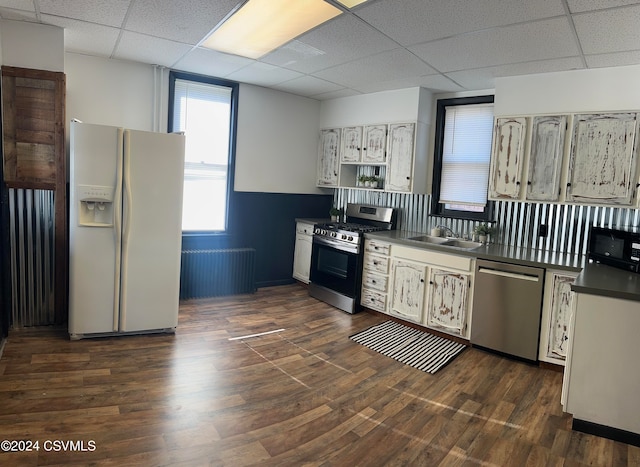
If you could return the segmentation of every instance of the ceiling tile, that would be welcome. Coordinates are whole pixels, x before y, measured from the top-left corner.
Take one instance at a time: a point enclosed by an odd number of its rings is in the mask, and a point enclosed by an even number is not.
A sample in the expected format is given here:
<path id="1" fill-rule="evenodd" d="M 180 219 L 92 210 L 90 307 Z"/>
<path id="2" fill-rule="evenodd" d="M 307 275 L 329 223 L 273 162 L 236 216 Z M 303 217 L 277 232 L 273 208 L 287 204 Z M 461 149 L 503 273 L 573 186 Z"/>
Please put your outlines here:
<path id="1" fill-rule="evenodd" d="M 198 43 L 240 2 L 236 0 L 180 0 L 176 1 L 136 0 L 132 5 L 126 25 L 127 30 L 164 38 L 193 45 Z"/>
<path id="2" fill-rule="evenodd" d="M 39 0 L 40 10 L 41 13 L 61 17 L 71 18 L 98 24 L 116 27 L 121 27 L 127 12 L 131 0 L 82 0 L 82 8 L 78 8 L 78 0 Z"/>
<path id="3" fill-rule="evenodd" d="M 160 65 L 168 67 L 175 63 L 179 58 L 188 53 L 191 48 L 190 46 L 166 40 L 130 32 L 124 32 L 122 36 L 115 52 L 113 58 L 136 61 L 143 63 Z"/>
<path id="4" fill-rule="evenodd" d="M 355 13 L 388 36 L 403 45 L 410 45 L 467 32 L 515 23 L 523 22 L 556 16 L 565 14 L 561 0 L 532 1 L 527 0 L 392 0 L 387 0 L 366 4 Z"/>
<path id="5" fill-rule="evenodd" d="M 573 13 L 581 12 L 604 9 L 626 5 L 639 4 L 640 0 L 567 0 L 569 10 Z"/>
<path id="6" fill-rule="evenodd" d="M 199 47 L 192 50 L 173 65 L 174 68 L 215 77 L 224 77 L 249 65 L 255 62 L 254 60 L 238 56 L 218 52 L 208 49 Z"/>
<path id="7" fill-rule="evenodd" d="M 393 80 L 413 76 L 422 76 L 436 73 L 433 69 L 424 63 L 414 55 L 404 49 L 401 48 L 367 57 L 314 73 L 318 77 L 349 87 L 356 88 L 361 85 Z"/>
<path id="8" fill-rule="evenodd" d="M 272 86 L 302 76 L 300 73 L 271 65 L 265 63 L 255 62 L 250 65 L 228 75 L 227 78 L 233 80 L 241 82 L 263 86 Z"/>
<path id="9" fill-rule="evenodd" d="M 6 8 L 19 10 L 31 12 L 35 13 L 34 5 L 33 0 L 2 0 L 0 3 L 2 9 Z"/>
<path id="10" fill-rule="evenodd" d="M 396 89 L 402 89 L 416 87 L 421 87 L 429 89 L 435 92 L 452 92 L 465 90 L 463 88 L 443 75 L 437 74 L 426 76 L 419 76 L 388 81 L 365 84 L 355 88 L 362 93 L 370 93 Z"/>
<path id="11" fill-rule="evenodd" d="M 343 89 L 342 86 L 311 76 L 303 76 L 284 82 L 274 86 L 274 88 L 284 91 L 306 96 L 308 97 L 314 95 L 337 91 Z"/>
<path id="12" fill-rule="evenodd" d="M 465 88 L 470 90 L 477 89 L 490 89 L 495 87 L 494 78 L 499 77 L 514 76 L 521 75 L 572 70 L 584 68 L 582 61 L 579 57 L 572 57 L 568 58 L 564 58 L 531 62 L 515 64 L 503 65 L 485 68 L 452 72 L 445 74 Z"/>
<path id="13" fill-rule="evenodd" d="M 634 65 L 640 64 L 640 51 L 636 50 L 636 51 L 591 55 L 586 55 L 585 57 L 587 64 L 590 68 L 610 67 Z"/>
<path id="14" fill-rule="evenodd" d="M 640 6 L 627 7 L 603 11 L 574 15 L 574 23 L 584 54 L 590 54 L 636 50 L 640 50 L 640 35 L 639 31 L 640 19 Z"/>
<path id="15" fill-rule="evenodd" d="M 261 61 L 288 68 L 304 73 L 310 73 L 346 62 L 361 57 L 397 48 L 397 44 L 356 17 L 349 15 L 342 15 L 287 44 L 283 47 L 265 56 Z"/>
<path id="16" fill-rule="evenodd" d="M 19 21 L 36 22 L 37 20 L 36 16 L 35 11 L 31 11 L 19 9 L 12 9 L 8 8 L 0 7 L 0 18 L 7 20 Z"/>
<path id="17" fill-rule="evenodd" d="M 344 97 L 348 97 L 361 94 L 361 93 L 355 90 L 348 88 L 344 88 L 337 91 L 325 93 L 320 94 L 312 96 L 311 97 L 318 100 L 324 100 L 340 98 Z"/>
<path id="18" fill-rule="evenodd" d="M 410 50 L 441 72 L 453 71 L 537 60 L 575 56 L 579 54 L 572 31 L 565 17 L 498 28 L 463 35 L 410 47 Z"/>
<path id="19" fill-rule="evenodd" d="M 64 41 L 65 51 L 108 57 L 112 54 L 120 33 L 119 29 L 106 26 L 100 26 L 76 20 L 47 15 L 42 15 L 42 22 L 64 28 Z"/>

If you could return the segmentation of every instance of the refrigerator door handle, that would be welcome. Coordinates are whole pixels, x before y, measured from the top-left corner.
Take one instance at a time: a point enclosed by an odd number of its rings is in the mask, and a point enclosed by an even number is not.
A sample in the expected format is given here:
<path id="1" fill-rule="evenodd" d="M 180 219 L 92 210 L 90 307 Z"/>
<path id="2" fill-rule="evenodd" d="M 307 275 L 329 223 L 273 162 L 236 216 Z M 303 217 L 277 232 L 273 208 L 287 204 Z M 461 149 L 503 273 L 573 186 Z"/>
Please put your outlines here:
<path id="1" fill-rule="evenodd" d="M 128 261 L 129 241 L 132 213 L 132 197 L 130 177 L 130 134 L 129 130 L 124 130 L 123 159 L 123 177 L 124 213 L 123 219 L 122 252 L 120 280 L 121 281 L 120 294 L 120 328 L 123 328 L 126 321 L 126 296 Z"/>
<path id="2" fill-rule="evenodd" d="M 122 214 L 122 198 L 123 176 L 123 130 L 118 128 L 118 138 L 116 166 L 116 183 L 114 201 L 114 226 L 115 248 L 115 279 L 113 313 L 113 332 L 119 331 L 120 299 L 120 285 L 121 263 L 122 239 L 122 224 L 121 220 Z"/>

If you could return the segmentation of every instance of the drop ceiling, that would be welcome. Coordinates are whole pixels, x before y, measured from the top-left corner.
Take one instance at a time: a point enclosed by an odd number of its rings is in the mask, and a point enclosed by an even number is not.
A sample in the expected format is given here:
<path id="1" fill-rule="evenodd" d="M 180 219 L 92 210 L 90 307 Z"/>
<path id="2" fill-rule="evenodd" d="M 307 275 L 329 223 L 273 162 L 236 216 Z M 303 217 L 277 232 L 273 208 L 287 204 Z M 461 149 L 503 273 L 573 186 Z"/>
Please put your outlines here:
<path id="1" fill-rule="evenodd" d="M 65 48 L 66 52 L 151 64 L 268 87 L 321 100 L 358 94 L 419 86 L 430 89 L 435 93 L 492 89 L 496 77 L 570 70 L 640 64 L 640 0 L 373 0 L 349 10 L 330 0 L 344 10 L 343 14 L 256 60 L 216 52 L 198 46 L 242 0 L 0 0 L 1 19 L 36 22 L 65 28 Z"/>

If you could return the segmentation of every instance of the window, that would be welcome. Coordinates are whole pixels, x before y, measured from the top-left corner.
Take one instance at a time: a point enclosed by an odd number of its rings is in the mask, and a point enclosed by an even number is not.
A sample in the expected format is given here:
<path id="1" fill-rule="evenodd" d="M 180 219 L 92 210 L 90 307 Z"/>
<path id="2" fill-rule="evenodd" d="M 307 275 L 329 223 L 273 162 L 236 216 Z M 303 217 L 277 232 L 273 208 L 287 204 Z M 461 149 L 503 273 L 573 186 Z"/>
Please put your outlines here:
<path id="1" fill-rule="evenodd" d="M 175 72 L 170 72 L 169 105 L 169 130 L 173 132 L 184 132 L 186 137 L 182 229 L 187 232 L 199 232 L 226 231 L 229 207 L 229 198 L 233 189 L 232 184 L 235 131 L 235 117 L 237 105 L 237 84 L 216 79 Z"/>
<path id="2" fill-rule="evenodd" d="M 493 129 L 493 96 L 481 96 L 469 98 L 442 99 L 437 102 L 432 209 L 432 214 L 441 216 L 467 219 L 490 220 L 492 213 L 492 203 L 487 200 L 491 146 Z"/>

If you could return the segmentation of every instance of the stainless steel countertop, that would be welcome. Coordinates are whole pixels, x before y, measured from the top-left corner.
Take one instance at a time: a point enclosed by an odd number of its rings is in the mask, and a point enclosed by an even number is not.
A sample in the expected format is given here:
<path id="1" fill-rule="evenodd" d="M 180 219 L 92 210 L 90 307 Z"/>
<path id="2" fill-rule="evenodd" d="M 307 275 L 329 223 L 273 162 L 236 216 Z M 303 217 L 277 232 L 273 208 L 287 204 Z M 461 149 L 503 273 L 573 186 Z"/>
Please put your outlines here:
<path id="1" fill-rule="evenodd" d="M 445 252 L 464 256 L 536 267 L 541 267 L 578 272 L 582 270 L 586 263 L 584 255 L 550 252 L 535 249 L 495 244 L 488 244 L 472 250 L 468 250 L 417 241 L 409 238 L 426 234 L 421 232 L 394 230 L 390 231 L 380 231 L 365 234 L 365 238 L 373 238 L 407 246 Z"/>

